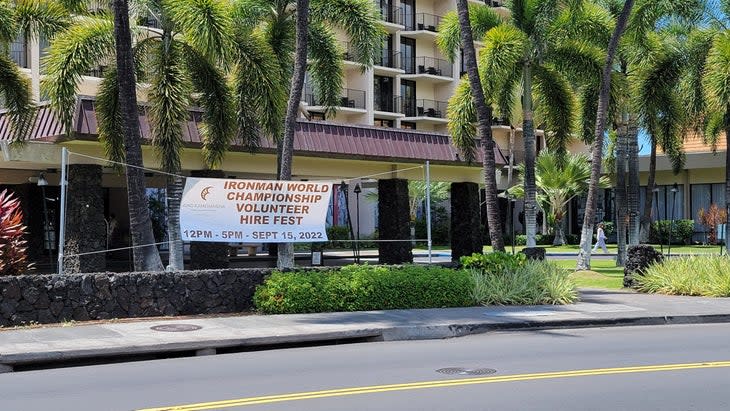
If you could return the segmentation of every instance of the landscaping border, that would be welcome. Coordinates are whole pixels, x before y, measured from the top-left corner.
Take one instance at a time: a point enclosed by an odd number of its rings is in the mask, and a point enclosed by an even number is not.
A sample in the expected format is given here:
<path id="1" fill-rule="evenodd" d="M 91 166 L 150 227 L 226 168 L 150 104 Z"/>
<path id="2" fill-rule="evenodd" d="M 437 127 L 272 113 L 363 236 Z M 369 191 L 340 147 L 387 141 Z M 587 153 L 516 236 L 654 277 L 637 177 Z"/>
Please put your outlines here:
<path id="1" fill-rule="evenodd" d="M 267 268 L 235 269 L 168 272 L 89 273 L 84 274 L 1 276 L 0 281 L 0 326 L 11 326 L 35 323 L 51 323 L 119 318 L 228 313 L 242 312 L 252 309 L 255 289 L 273 269 Z"/>

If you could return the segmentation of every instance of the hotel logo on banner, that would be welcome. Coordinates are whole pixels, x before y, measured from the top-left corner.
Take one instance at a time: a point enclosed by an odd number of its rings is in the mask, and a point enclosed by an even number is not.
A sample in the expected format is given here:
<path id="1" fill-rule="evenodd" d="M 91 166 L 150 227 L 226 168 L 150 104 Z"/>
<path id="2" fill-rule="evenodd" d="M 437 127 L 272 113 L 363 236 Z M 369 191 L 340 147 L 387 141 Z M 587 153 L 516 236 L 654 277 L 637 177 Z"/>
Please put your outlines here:
<path id="1" fill-rule="evenodd" d="M 187 178 L 181 203 L 180 220 L 183 241 L 272 243 L 281 242 L 306 242 L 327 241 L 325 226 L 328 207 L 331 197 L 333 182 L 313 182 Z"/>

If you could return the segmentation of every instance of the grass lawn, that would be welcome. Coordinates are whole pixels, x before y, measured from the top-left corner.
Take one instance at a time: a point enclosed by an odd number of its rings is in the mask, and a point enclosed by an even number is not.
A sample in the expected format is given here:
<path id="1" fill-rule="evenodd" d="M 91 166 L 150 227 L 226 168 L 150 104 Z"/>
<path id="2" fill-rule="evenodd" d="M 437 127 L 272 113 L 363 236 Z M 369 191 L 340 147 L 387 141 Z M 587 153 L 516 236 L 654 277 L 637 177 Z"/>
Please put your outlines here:
<path id="1" fill-rule="evenodd" d="M 621 289 L 623 286 L 623 267 L 616 267 L 614 259 L 592 259 L 591 264 L 592 271 L 577 271 L 572 273 L 571 277 L 575 282 L 578 287 L 602 288 L 609 289 Z M 567 259 L 565 260 L 550 260 L 559 266 L 572 271 L 576 268 L 576 259 Z"/>
<path id="2" fill-rule="evenodd" d="M 720 246 L 690 245 L 672 245 L 671 250 L 671 254 L 720 254 Z M 578 254 L 579 249 L 579 245 L 569 245 L 555 246 L 539 245 L 538 247 L 545 248 L 547 253 L 573 253 Z M 616 244 L 607 244 L 607 246 L 609 253 L 617 253 L 617 248 Z M 492 247 L 490 246 L 484 246 L 484 252 L 492 252 Z M 655 249 L 659 250 L 663 249 L 659 244 L 651 244 Z M 526 247 L 524 246 L 515 246 L 516 253 Z M 511 252 L 511 245 L 505 244 L 506 251 Z M 665 255 L 668 251 L 667 246 L 665 244 L 663 248 Z M 597 253 L 603 253 L 600 249 Z"/>

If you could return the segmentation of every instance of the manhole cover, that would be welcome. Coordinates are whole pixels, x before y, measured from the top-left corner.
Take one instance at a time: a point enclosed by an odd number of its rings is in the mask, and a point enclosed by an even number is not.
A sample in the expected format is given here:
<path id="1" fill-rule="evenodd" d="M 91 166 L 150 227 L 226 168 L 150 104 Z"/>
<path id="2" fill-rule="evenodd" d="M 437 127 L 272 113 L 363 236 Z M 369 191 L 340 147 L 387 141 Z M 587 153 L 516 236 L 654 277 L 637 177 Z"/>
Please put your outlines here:
<path id="1" fill-rule="evenodd" d="M 202 327 L 197 325 L 189 324 L 165 324 L 161 325 L 150 327 L 152 330 L 166 332 L 182 332 L 193 331 L 201 329 Z"/>
<path id="2" fill-rule="evenodd" d="M 454 367 L 449 367 L 436 370 L 438 372 L 443 374 L 454 375 L 489 375 L 498 372 L 494 369 L 486 368 L 475 368 L 477 369 Z"/>

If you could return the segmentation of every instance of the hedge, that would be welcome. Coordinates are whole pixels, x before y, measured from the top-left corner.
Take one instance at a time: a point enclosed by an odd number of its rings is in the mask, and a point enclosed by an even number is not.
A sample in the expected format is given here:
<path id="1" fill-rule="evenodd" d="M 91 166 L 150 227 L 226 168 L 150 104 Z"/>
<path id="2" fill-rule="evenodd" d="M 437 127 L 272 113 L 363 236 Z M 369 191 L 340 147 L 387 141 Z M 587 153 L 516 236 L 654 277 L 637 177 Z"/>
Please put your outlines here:
<path id="1" fill-rule="evenodd" d="M 336 269 L 325 271 L 311 271 L 275 272 L 255 291 L 254 304 L 257 309 L 267 314 L 301 313 L 398 309 L 456 307 L 474 306 L 471 296 L 473 285 L 469 272 L 437 267 L 408 266 L 385 266 L 351 265 Z"/>

